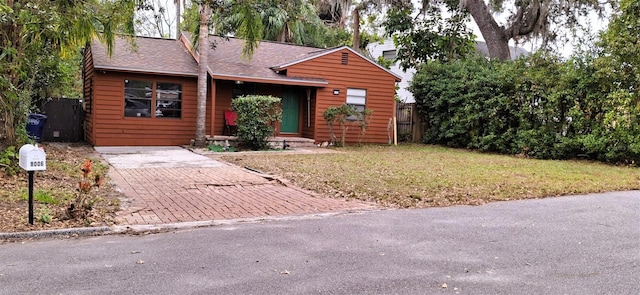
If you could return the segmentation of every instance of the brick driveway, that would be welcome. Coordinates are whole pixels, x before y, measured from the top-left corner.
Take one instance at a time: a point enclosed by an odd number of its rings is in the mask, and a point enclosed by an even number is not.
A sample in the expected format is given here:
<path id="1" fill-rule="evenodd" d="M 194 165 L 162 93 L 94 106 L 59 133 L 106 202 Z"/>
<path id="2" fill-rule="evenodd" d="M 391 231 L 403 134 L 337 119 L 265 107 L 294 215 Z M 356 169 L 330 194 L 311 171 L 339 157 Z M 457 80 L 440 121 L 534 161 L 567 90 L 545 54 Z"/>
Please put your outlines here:
<path id="1" fill-rule="evenodd" d="M 356 201 L 349 201 L 325 197 L 280 181 L 266 178 L 261 175 L 227 163 L 217 161 L 181 148 L 156 147 L 144 148 L 107 148 L 95 147 L 111 165 L 109 175 L 126 197 L 122 202 L 122 210 L 117 218 L 121 223 L 131 225 L 172 223 L 181 222 L 293 215 L 339 211 L 358 210 L 373 208 L 373 204 Z"/>

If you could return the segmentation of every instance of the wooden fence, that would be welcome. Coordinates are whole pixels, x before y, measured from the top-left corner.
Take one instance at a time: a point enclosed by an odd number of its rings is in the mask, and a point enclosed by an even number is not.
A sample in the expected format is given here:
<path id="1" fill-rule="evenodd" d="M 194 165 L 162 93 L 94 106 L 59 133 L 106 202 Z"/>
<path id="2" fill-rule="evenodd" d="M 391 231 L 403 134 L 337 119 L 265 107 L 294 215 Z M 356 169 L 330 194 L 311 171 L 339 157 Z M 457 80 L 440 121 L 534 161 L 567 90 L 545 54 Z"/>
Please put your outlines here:
<path id="1" fill-rule="evenodd" d="M 396 121 L 398 137 L 398 141 L 406 141 L 417 142 L 421 141 L 423 129 L 421 120 L 416 108 L 415 103 L 397 103 L 396 106 Z"/>

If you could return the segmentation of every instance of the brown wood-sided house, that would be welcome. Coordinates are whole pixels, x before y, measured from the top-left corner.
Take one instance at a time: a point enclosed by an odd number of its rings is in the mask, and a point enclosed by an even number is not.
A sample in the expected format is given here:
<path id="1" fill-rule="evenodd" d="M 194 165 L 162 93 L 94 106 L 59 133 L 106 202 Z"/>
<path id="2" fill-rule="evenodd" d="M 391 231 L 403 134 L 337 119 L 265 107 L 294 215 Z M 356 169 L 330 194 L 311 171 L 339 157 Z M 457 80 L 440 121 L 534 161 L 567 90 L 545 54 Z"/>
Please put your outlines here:
<path id="1" fill-rule="evenodd" d="M 210 36 L 213 47 L 208 50 L 208 82 L 206 134 L 212 136 L 223 134 L 224 124 L 223 110 L 230 110 L 233 98 L 248 94 L 271 95 L 282 98 L 283 119 L 277 130 L 277 136 L 310 138 L 317 142 L 330 141 L 329 129 L 321 114 L 329 107 L 346 103 L 373 110 L 370 124 L 362 141 L 366 143 L 388 143 L 388 124 L 394 113 L 395 83 L 400 81 L 399 77 L 347 47 L 323 49 L 270 42 L 261 42 L 250 60 L 242 57 L 243 40 L 231 38 L 227 40 Z M 196 123 L 198 54 L 184 34 L 179 40 L 137 37 L 133 45 L 121 37 L 116 40 L 112 56 L 108 56 L 104 45 L 97 41 L 92 42 L 85 50 L 83 74 L 84 83 L 85 139 L 93 146 L 187 145 L 195 136 Z M 347 138 L 348 142 L 359 142 L 357 128 L 350 128 Z"/>

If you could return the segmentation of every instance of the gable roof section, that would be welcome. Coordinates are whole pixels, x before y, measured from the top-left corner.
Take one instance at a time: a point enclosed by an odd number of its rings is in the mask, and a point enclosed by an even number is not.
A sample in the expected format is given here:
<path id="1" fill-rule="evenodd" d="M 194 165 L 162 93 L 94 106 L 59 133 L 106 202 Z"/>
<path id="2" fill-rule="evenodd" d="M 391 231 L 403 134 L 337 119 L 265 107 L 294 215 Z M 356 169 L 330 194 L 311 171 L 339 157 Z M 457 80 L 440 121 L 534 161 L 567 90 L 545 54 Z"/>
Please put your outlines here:
<path id="1" fill-rule="evenodd" d="M 145 37 L 134 37 L 135 45 L 132 45 L 125 37 L 116 37 L 112 57 L 108 56 L 105 45 L 95 39 L 91 43 L 91 52 L 93 59 L 93 63 L 96 70 L 106 70 L 158 74 L 165 74 L 183 76 L 197 76 L 198 70 L 197 62 L 193 58 L 185 46 L 180 42 L 173 39 L 165 39 Z"/>
<path id="2" fill-rule="evenodd" d="M 397 83 L 401 81 L 401 77 L 387 69 L 376 63 L 351 48 L 352 47 L 345 46 L 335 48 L 318 51 L 313 54 L 286 62 L 273 67 L 271 68 L 274 70 L 283 70 L 287 68 L 296 64 L 302 63 L 312 59 L 327 55 L 343 50 L 347 50 L 371 64 L 387 73 L 395 78 Z"/>
<path id="3" fill-rule="evenodd" d="M 208 50 L 208 70 L 211 77 L 215 79 L 276 84 L 321 87 L 328 84 L 327 80 L 314 78 L 288 77 L 285 75 L 276 73 L 271 67 L 273 65 L 295 59 L 306 57 L 319 50 L 318 48 L 309 47 L 265 41 L 259 42 L 258 46 L 254 52 L 253 56 L 249 59 L 242 56 L 242 51 L 244 47 L 244 40 L 240 39 L 232 38 L 227 39 L 215 36 L 209 36 L 209 42 L 215 46 Z M 188 34 L 183 33 L 183 42 L 185 42 L 188 48 L 192 48 Z M 194 57 L 197 58 L 196 52 Z"/>

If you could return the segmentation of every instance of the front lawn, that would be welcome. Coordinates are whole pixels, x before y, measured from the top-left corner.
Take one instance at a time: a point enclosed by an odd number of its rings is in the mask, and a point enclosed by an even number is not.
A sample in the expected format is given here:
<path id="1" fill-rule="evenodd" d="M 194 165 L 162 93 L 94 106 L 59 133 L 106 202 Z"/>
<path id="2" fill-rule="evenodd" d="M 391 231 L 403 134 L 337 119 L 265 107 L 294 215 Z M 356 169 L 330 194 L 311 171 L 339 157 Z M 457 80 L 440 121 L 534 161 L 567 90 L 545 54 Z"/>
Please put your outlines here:
<path id="1" fill-rule="evenodd" d="M 611 191 L 640 189 L 640 168 L 620 167 L 585 161 L 558 161 L 525 159 L 512 156 L 493 155 L 434 146 L 416 145 L 401 145 L 396 147 L 382 146 L 353 147 L 336 149 L 337 153 L 295 154 L 290 153 L 226 155 L 222 159 L 239 165 L 281 176 L 304 188 L 335 197 L 346 197 L 375 202 L 385 206 L 402 207 L 424 207 L 463 204 L 477 205 L 492 201 L 539 198 L 553 196 Z"/>

